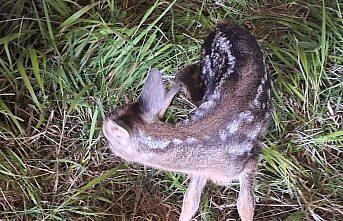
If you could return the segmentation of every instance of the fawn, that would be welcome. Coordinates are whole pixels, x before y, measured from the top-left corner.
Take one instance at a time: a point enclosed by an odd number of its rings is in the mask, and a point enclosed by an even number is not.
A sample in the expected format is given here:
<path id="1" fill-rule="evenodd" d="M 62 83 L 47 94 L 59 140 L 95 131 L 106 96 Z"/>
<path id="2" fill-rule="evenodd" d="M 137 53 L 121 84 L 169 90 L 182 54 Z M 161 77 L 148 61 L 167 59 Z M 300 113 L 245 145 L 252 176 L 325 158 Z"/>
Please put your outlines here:
<path id="1" fill-rule="evenodd" d="M 152 69 L 149 73 L 137 102 L 115 111 L 103 121 L 103 131 L 112 152 L 125 160 L 164 170 L 186 173 L 190 178 L 190 183 L 184 197 L 180 221 L 190 221 L 199 207 L 201 193 L 207 181 L 210 180 L 222 185 L 227 185 L 233 180 L 240 180 L 240 189 L 237 204 L 239 215 L 243 221 L 253 220 L 254 201 L 253 192 L 253 184 L 256 168 L 257 160 L 261 147 L 260 139 L 266 133 L 269 123 L 271 102 L 270 98 L 271 82 L 265 67 L 262 53 L 254 37 L 245 30 L 228 22 L 218 23 L 215 29 L 204 41 L 201 52 L 201 60 L 184 68 L 176 74 L 174 86 L 167 92 L 163 85 L 161 74 L 157 69 Z M 173 98 L 183 86 L 192 100 L 198 107 L 189 118 L 176 124 L 167 123 L 160 121 Z"/>

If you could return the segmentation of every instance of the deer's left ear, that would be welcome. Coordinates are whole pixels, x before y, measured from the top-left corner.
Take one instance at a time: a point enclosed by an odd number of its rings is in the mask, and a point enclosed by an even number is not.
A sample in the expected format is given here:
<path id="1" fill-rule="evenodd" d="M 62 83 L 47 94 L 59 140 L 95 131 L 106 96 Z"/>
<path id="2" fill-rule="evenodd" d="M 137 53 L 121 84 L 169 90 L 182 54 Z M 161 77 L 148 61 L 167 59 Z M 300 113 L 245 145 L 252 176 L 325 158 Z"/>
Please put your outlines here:
<path id="1" fill-rule="evenodd" d="M 144 117 L 148 120 L 152 120 L 158 117 L 159 112 L 163 109 L 164 105 L 165 95 L 166 97 L 166 91 L 163 85 L 162 76 L 159 70 L 157 69 L 152 69 L 148 74 L 148 76 L 145 82 L 141 93 L 139 99 L 139 103 L 141 106 L 143 113 L 142 113 Z"/>

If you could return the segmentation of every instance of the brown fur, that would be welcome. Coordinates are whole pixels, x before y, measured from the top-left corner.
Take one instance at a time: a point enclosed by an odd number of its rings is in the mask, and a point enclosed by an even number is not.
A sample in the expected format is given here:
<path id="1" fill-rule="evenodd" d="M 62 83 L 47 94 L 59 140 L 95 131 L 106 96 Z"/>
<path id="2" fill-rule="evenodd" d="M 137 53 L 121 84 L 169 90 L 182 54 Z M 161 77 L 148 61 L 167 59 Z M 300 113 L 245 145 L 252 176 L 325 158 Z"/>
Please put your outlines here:
<path id="1" fill-rule="evenodd" d="M 198 207 L 201 191 L 208 179 L 220 184 L 228 184 L 234 179 L 239 179 L 241 188 L 238 200 L 238 210 L 243 221 L 252 220 L 254 202 L 252 192 L 254 175 L 257 157 L 260 150 L 259 139 L 265 134 L 269 121 L 270 97 L 270 79 L 266 72 L 262 54 L 256 40 L 245 30 L 229 23 L 220 23 L 216 28 L 205 40 L 202 51 L 201 62 L 191 65 L 180 71 L 176 78 L 176 83 L 170 92 L 166 92 L 163 87 L 160 73 L 155 69 L 149 74 L 139 101 L 127 108 L 120 114 L 104 121 L 103 130 L 113 152 L 126 160 L 161 169 L 186 173 L 191 176 L 191 183 L 185 197 L 180 220 L 190 220 Z M 174 125 L 159 121 L 158 117 L 162 116 L 172 99 L 179 89 L 180 85 L 186 88 L 192 101 L 200 106 L 189 119 Z"/>

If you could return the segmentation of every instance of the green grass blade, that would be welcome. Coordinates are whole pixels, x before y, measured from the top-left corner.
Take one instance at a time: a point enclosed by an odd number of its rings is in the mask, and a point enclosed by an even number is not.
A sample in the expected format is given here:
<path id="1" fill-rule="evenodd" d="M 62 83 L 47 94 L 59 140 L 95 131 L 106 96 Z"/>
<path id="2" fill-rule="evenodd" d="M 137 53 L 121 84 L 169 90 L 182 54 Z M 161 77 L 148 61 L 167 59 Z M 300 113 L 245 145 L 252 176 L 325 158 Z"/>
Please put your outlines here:
<path id="1" fill-rule="evenodd" d="M 96 107 L 93 114 L 92 119 L 91 125 L 89 133 L 88 145 L 87 149 L 85 153 L 85 157 L 83 158 L 83 162 L 88 161 L 90 156 L 90 151 L 93 144 L 93 137 L 95 132 L 97 120 L 98 118 L 98 116 L 99 110 L 97 105 Z"/>
<path id="2" fill-rule="evenodd" d="M 32 49 L 29 49 L 29 54 L 33 68 L 33 74 L 34 72 L 35 79 L 40 88 L 42 93 L 45 94 L 44 83 L 42 82 L 42 78 L 40 74 L 39 68 L 39 64 L 38 62 L 36 50 Z"/>
<path id="3" fill-rule="evenodd" d="M 11 41 L 19 38 L 22 33 L 17 33 L 13 34 L 10 34 L 4 37 L 0 38 L 0 45 L 5 44 L 6 44 Z"/>
<path id="4" fill-rule="evenodd" d="M 28 90 L 30 94 L 33 101 L 36 105 L 39 110 L 42 111 L 42 106 L 37 97 L 34 91 L 29 78 L 26 73 L 24 68 L 21 62 L 19 61 L 17 64 L 18 70 L 24 82 L 24 84 Z"/>
<path id="5" fill-rule="evenodd" d="M 10 118 L 15 125 L 19 131 L 21 135 L 25 135 L 25 131 L 21 125 L 18 120 L 23 121 L 24 121 L 24 120 L 14 115 L 8 107 L 4 102 L 0 100 L 0 113 L 4 114 Z"/>
<path id="6" fill-rule="evenodd" d="M 62 23 L 59 25 L 58 29 L 63 29 L 67 28 L 73 24 L 76 21 L 84 14 L 92 8 L 98 4 L 97 2 L 90 5 L 88 5 L 82 8 L 78 11 L 76 12 L 68 18 Z"/>
<path id="7" fill-rule="evenodd" d="M 60 54 L 57 48 L 57 46 L 55 40 L 55 35 L 53 31 L 53 27 L 52 27 L 50 18 L 49 13 L 48 7 L 46 1 L 47 0 L 43 0 L 42 5 L 43 3 L 43 8 L 46 20 L 46 24 L 48 28 L 48 31 L 50 43 L 51 43 L 56 53 L 60 56 Z"/>
<path id="8" fill-rule="evenodd" d="M 77 95 L 71 104 L 69 108 L 67 113 L 69 114 L 76 108 L 77 104 L 82 97 L 89 89 L 93 87 L 93 85 L 89 85 L 83 88 L 82 89 Z"/>
<path id="9" fill-rule="evenodd" d="M 338 131 L 325 135 L 319 137 L 314 139 L 315 144 L 316 143 L 320 143 L 333 142 L 343 141 L 343 130 L 339 131 Z"/>
<path id="10" fill-rule="evenodd" d="M 59 206 L 50 213 L 48 218 L 52 215 L 56 214 L 58 212 L 67 205 L 76 200 L 77 196 L 81 194 L 87 190 L 95 185 L 100 183 L 117 173 L 118 169 L 122 166 L 118 166 L 118 167 L 111 169 L 105 172 L 101 175 L 93 179 L 85 185 L 73 195 L 66 200 Z"/>

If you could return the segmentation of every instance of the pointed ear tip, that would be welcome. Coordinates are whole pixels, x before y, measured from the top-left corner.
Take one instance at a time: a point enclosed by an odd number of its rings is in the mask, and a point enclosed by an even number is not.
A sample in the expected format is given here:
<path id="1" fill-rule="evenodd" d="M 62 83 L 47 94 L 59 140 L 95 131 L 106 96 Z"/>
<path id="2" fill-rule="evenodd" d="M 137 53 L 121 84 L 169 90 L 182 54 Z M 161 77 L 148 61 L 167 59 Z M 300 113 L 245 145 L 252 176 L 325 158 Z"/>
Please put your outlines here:
<path id="1" fill-rule="evenodd" d="M 160 73 L 159 69 L 157 68 L 151 68 L 150 72 L 155 72 Z"/>
<path id="2" fill-rule="evenodd" d="M 147 94 L 150 96 L 150 94 L 149 94 L 151 91 L 155 91 L 160 89 L 160 87 L 163 87 L 163 83 L 162 76 L 161 72 L 158 69 L 154 68 L 149 71 L 146 79 L 144 83 L 143 88 L 141 95 Z"/>
<path id="3" fill-rule="evenodd" d="M 160 69 L 154 68 L 153 68 L 149 71 L 148 75 L 151 76 L 158 76 L 158 77 L 162 76 L 162 73 L 158 70 Z"/>

